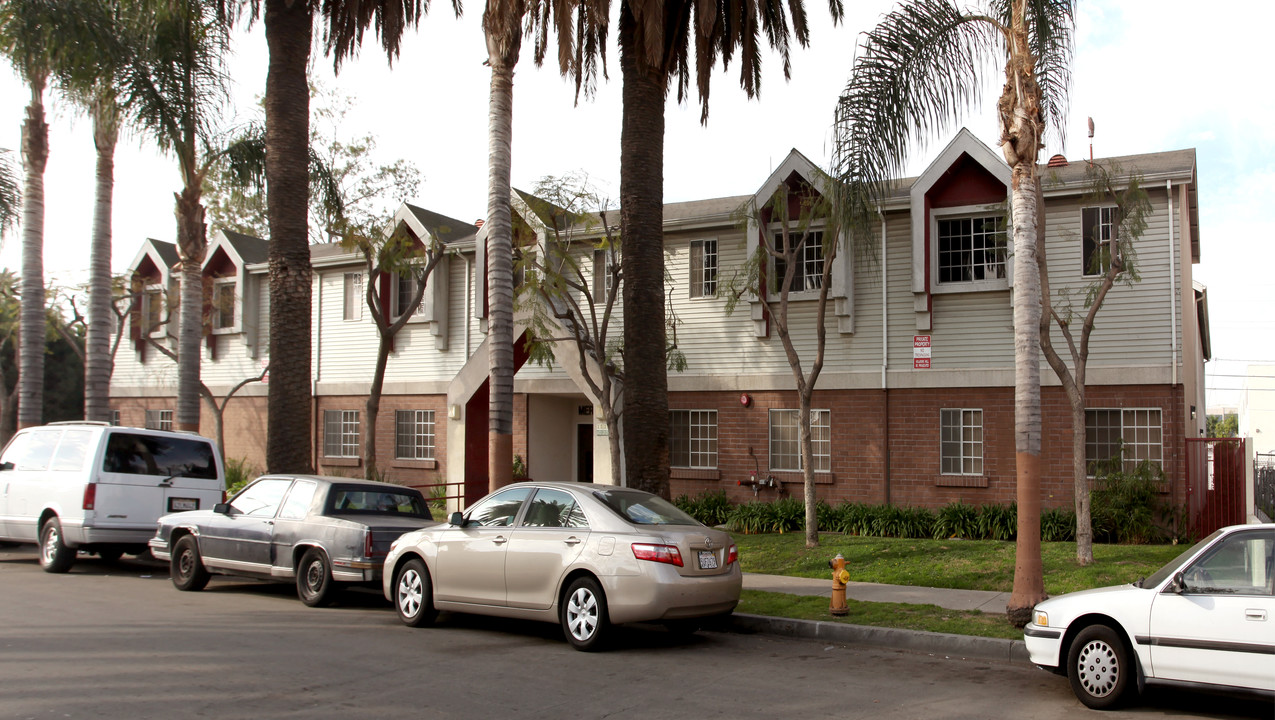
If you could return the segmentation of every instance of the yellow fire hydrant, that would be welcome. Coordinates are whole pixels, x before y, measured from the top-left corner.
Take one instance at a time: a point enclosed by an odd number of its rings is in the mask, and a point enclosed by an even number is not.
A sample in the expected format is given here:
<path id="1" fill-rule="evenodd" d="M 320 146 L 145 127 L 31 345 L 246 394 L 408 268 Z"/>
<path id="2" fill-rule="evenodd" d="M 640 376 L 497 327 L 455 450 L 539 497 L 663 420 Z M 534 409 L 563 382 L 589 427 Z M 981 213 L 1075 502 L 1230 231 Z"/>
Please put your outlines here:
<path id="1" fill-rule="evenodd" d="M 844 556 L 839 553 L 827 563 L 832 570 L 832 589 L 830 607 L 830 614 L 834 616 L 845 616 L 848 612 L 846 597 L 846 588 L 850 578 L 850 573 L 846 570 Z"/>

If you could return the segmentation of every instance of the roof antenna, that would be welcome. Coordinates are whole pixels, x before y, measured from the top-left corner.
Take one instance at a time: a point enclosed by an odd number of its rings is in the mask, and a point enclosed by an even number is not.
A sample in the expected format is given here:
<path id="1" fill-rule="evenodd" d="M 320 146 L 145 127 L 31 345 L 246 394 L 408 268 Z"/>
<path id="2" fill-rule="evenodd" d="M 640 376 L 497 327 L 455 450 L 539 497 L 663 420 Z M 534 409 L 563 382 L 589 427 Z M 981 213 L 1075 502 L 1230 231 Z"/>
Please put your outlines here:
<path id="1" fill-rule="evenodd" d="M 1088 136 L 1090 140 L 1090 164 L 1093 165 L 1093 144 L 1092 140 L 1094 136 L 1094 122 L 1092 117 L 1088 117 Z"/>

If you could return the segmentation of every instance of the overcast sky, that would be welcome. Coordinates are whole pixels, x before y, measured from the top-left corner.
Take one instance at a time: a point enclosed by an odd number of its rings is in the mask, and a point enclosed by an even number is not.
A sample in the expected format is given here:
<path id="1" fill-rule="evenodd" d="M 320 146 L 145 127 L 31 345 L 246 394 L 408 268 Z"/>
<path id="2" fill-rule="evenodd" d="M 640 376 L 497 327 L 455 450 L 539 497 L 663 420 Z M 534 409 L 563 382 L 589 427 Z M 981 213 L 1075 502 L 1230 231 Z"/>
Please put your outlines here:
<path id="1" fill-rule="evenodd" d="M 1089 155 L 1086 117 L 1095 118 L 1095 157 L 1195 148 L 1197 152 L 1202 256 L 1194 278 L 1208 286 L 1214 361 L 1208 363 L 1209 407 L 1238 404 L 1241 376 L 1249 362 L 1275 363 L 1275 247 L 1267 195 L 1275 185 L 1275 96 L 1254 80 L 1269 63 L 1269 4 L 1258 0 L 1227 5 L 1227 12 L 1206 13 L 1196 0 L 1110 0 L 1078 3 L 1077 43 L 1066 147 L 1051 143 L 1041 158 L 1061 152 L 1074 161 Z M 423 181 L 414 204 L 471 222 L 485 215 L 489 73 L 480 25 L 481 3 L 468 3 L 464 19 L 452 19 L 447 3 L 436 2 L 419 30 L 405 39 L 402 55 L 390 69 L 376 39 L 334 79 L 330 61 L 317 57 L 312 74 L 318 81 L 358 100 L 358 108 L 346 118 L 348 136 L 375 134 L 383 161 L 405 158 L 421 169 Z M 814 0 L 806 5 L 812 19 L 812 48 L 793 52 L 792 82 L 785 84 L 777 58 L 767 55 L 760 100 L 746 101 L 738 83 L 738 66 L 715 73 L 708 126 L 700 125 L 698 103 L 669 104 L 665 142 L 665 201 L 672 202 L 752 193 L 793 147 L 820 164 L 828 161 L 834 105 L 849 76 L 858 37 L 895 4 L 886 0 L 846 0 L 846 23 L 834 29 L 826 19 L 826 3 Z M 613 36 L 609 57 L 610 81 L 601 82 L 596 98 L 573 105 L 573 88 L 550 67 L 534 68 L 527 43 L 515 79 L 513 184 L 528 189 L 541 177 L 580 171 L 618 200 L 621 73 Z M 53 92 L 47 94 L 51 154 L 46 175 L 45 270 L 49 283 L 82 283 L 87 269 L 94 175 L 91 125 Z M 136 135 L 123 138 L 116 154 L 113 269 L 128 267 L 144 238 L 174 239 L 173 193 L 181 187 L 174 160 L 155 155 Z M 267 54 L 261 26 L 237 35 L 231 67 L 237 108 L 226 127 L 251 120 L 264 87 Z M 0 148 L 17 149 L 28 92 L 8 69 L 0 71 Z M 908 174 L 922 170 L 958 129 L 954 127 L 916 149 Z M 993 148 L 998 134 L 992 115 L 979 112 L 963 123 Z M 20 241 L 16 232 L 3 239 L 0 266 L 20 269 Z M 992 72 L 983 96 L 990 107 L 999 92 L 999 73 Z"/>

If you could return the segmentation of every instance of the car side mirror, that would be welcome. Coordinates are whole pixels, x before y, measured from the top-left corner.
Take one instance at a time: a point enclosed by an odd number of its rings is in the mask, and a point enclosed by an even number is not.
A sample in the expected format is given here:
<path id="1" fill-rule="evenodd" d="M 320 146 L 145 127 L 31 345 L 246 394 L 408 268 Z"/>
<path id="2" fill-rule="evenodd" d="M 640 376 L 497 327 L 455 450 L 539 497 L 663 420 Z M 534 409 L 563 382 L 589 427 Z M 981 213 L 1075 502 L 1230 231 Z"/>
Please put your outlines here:
<path id="1" fill-rule="evenodd" d="M 1184 573 L 1180 571 L 1175 574 L 1171 582 L 1165 589 L 1169 592 L 1180 594 L 1186 589 L 1186 583 Z"/>
<path id="2" fill-rule="evenodd" d="M 0 463 L 0 471 L 8 471 L 13 470 L 15 466 L 13 462 L 7 462 Z"/>
<path id="3" fill-rule="evenodd" d="M 460 527 L 464 527 L 464 517 L 462 512 L 457 511 L 452 513 L 449 518 L 449 523 L 454 526 Z"/>
<path id="4" fill-rule="evenodd" d="M 226 515 L 230 515 L 230 505 L 224 502 L 215 504 L 213 508 L 213 512 L 219 514 Z"/>

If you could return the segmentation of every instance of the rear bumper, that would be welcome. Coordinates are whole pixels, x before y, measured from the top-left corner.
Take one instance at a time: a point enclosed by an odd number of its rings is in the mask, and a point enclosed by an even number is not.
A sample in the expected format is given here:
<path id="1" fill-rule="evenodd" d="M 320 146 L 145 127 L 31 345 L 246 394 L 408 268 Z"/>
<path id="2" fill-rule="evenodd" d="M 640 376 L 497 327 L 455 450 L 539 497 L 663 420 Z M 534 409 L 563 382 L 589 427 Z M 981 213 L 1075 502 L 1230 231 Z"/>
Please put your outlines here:
<path id="1" fill-rule="evenodd" d="M 76 526 L 63 522 L 63 532 L 66 544 L 73 547 L 82 545 L 99 544 L 146 545 L 154 535 L 154 524 L 142 527 L 106 528 L 87 526 Z"/>
<path id="2" fill-rule="evenodd" d="M 742 575 L 738 563 L 733 563 L 729 572 L 720 575 L 701 577 L 686 577 L 679 575 L 673 567 L 651 563 L 642 575 L 630 576 L 609 576 L 601 578 L 606 594 L 609 618 L 615 623 L 642 622 L 707 617 L 731 613 L 738 603 L 742 587 Z"/>

